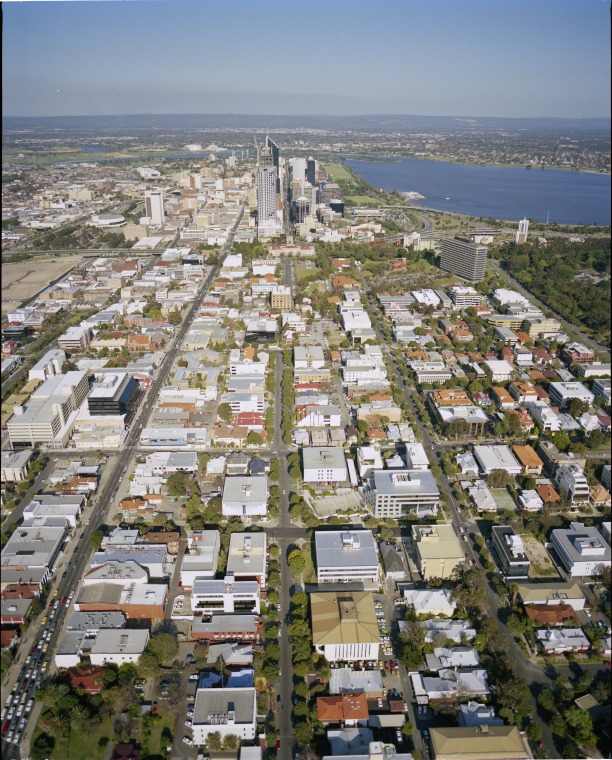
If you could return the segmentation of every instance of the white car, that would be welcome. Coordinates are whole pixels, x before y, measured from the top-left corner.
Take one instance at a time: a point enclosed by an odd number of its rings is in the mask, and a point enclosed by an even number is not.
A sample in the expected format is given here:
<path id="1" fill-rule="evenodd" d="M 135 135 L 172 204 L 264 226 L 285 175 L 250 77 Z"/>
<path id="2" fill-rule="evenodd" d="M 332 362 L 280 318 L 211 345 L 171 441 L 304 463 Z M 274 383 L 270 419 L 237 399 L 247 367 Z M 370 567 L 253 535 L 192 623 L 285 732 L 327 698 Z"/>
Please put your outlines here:
<path id="1" fill-rule="evenodd" d="M 191 720 L 190 719 L 186 719 L 184 722 L 184 725 L 189 728 L 192 728 L 193 724 Z"/>
<path id="2" fill-rule="evenodd" d="M 190 746 L 193 745 L 193 739 L 192 739 L 188 736 L 184 736 L 182 742 Z"/>

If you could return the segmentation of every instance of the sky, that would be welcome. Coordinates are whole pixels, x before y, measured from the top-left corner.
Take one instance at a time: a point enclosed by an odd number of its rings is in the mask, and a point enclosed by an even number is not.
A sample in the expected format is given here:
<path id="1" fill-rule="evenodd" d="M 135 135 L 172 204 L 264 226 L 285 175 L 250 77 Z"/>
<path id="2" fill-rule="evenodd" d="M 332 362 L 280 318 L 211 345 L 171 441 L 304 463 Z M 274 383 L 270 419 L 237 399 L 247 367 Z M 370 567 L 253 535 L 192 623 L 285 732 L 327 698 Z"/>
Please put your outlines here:
<path id="1" fill-rule="evenodd" d="M 4 1 L 3 6 L 3 116 L 57 116 L 141 113 L 356 114 L 390 114 L 527 117 L 608 117 L 610 113 L 610 0 L 284 0 L 93 0 L 26 2 Z"/>

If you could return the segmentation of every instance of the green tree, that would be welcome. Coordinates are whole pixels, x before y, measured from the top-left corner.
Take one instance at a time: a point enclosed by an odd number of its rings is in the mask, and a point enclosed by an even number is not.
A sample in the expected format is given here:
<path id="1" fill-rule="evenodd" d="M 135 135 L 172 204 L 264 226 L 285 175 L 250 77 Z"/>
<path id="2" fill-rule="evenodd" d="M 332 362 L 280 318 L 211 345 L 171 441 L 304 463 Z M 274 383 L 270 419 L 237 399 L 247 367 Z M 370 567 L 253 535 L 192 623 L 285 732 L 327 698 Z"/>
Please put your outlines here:
<path id="1" fill-rule="evenodd" d="M 293 575 L 298 576 L 303 572 L 306 563 L 304 555 L 302 551 L 298 549 L 294 549 L 289 555 L 287 561 L 288 565 Z"/>
<path id="2" fill-rule="evenodd" d="M 104 535 L 103 530 L 98 529 L 93 531 L 89 539 L 90 545 L 93 549 L 98 550 L 101 548 L 102 542 Z"/>
<path id="3" fill-rule="evenodd" d="M 555 445 L 559 451 L 566 452 L 572 442 L 567 432 L 562 431 L 555 434 L 554 441 Z"/>
<path id="4" fill-rule="evenodd" d="M 227 423 L 231 422 L 233 417 L 233 413 L 229 403 L 225 402 L 219 404 L 217 411 L 218 416 L 223 422 Z"/>
<path id="5" fill-rule="evenodd" d="M 254 431 L 250 431 L 247 436 L 246 441 L 246 445 L 255 445 L 260 446 L 263 442 L 261 435 Z"/>
<path id="6" fill-rule="evenodd" d="M 155 655 L 159 662 L 167 662 L 173 659 L 178 653 L 178 643 L 175 637 L 169 633 L 159 632 L 152 636 L 147 646 L 148 650 Z"/>

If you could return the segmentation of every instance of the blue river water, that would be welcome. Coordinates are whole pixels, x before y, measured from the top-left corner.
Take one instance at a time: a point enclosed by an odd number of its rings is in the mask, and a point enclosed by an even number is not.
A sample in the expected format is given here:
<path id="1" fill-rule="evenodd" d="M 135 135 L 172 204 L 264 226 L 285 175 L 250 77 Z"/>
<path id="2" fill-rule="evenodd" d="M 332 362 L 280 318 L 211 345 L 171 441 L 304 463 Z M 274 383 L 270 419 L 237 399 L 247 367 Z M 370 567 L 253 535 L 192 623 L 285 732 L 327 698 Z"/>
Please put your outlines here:
<path id="1" fill-rule="evenodd" d="M 346 158 L 346 164 L 377 189 L 418 192 L 426 198 L 415 203 L 434 209 L 476 216 L 507 220 L 518 220 L 524 217 L 543 222 L 578 225 L 583 224 L 609 226 L 611 218 L 611 179 L 608 175 L 566 171 L 467 165 L 408 158 L 384 161 L 365 161 Z"/>

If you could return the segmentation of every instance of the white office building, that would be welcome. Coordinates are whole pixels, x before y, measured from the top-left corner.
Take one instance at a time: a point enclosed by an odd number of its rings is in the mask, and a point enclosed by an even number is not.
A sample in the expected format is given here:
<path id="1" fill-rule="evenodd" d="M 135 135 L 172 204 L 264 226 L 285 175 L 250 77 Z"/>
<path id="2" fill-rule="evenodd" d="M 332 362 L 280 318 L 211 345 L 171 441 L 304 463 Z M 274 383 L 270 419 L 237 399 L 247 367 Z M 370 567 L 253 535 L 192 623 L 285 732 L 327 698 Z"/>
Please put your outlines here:
<path id="1" fill-rule="evenodd" d="M 149 638 L 149 631 L 145 629 L 122 629 L 100 629 L 90 650 L 90 660 L 92 665 L 102 666 L 113 663 L 119 666 L 128 663 L 136 663 L 148 644 Z"/>
<path id="2" fill-rule="evenodd" d="M 374 538 L 371 530 L 346 530 L 344 531 L 316 531 L 315 536 L 315 546 L 318 583 L 333 582 L 360 582 L 373 586 L 378 586 L 380 581 L 380 567 Z"/>
<path id="3" fill-rule="evenodd" d="M 149 219 L 149 223 L 154 226 L 160 226 L 164 224 L 165 216 L 163 190 L 157 189 L 145 191 L 145 216 Z"/>
<path id="4" fill-rule="evenodd" d="M 224 516 L 254 517 L 267 515 L 267 477 L 263 475 L 254 477 L 240 476 L 233 476 L 225 478 L 222 500 L 222 512 Z"/>
<path id="5" fill-rule="evenodd" d="M 220 613 L 260 613 L 260 585 L 255 581 L 237 581 L 233 575 L 228 574 L 223 580 L 196 578 L 192 584 L 191 607 L 193 612 L 208 615 Z"/>
<path id="6" fill-rule="evenodd" d="M 198 688 L 196 692 L 192 730 L 194 744 L 198 746 L 205 745 L 210 734 L 217 733 L 223 738 L 230 735 L 239 737 L 243 741 L 254 741 L 256 734 L 256 693 L 254 688 Z"/>
<path id="7" fill-rule="evenodd" d="M 345 483 L 348 479 L 346 460 L 343 449 L 336 447 L 310 447 L 303 450 L 304 483 L 326 484 Z"/>
<path id="8" fill-rule="evenodd" d="M 589 577 L 601 574 L 604 567 L 611 567 L 612 550 L 595 527 L 586 526 L 578 522 L 572 522 L 569 529 L 556 529 L 551 532 L 551 544 L 556 551 L 566 571 L 573 577 Z"/>
<path id="9" fill-rule="evenodd" d="M 412 514 L 419 516 L 436 516 L 440 500 L 440 493 L 434 477 L 429 470 L 406 470 L 388 470 L 374 471 L 368 485 L 364 490 L 364 496 L 366 503 L 375 518 L 381 518 L 388 517 L 397 518 Z"/>
<path id="10" fill-rule="evenodd" d="M 475 445 L 473 451 L 476 459 L 483 474 L 488 475 L 497 470 L 502 470 L 506 472 L 510 475 L 519 476 L 522 472 L 522 468 L 519 462 L 517 461 L 509 447 L 505 445 Z"/>

